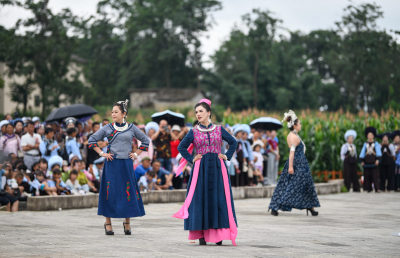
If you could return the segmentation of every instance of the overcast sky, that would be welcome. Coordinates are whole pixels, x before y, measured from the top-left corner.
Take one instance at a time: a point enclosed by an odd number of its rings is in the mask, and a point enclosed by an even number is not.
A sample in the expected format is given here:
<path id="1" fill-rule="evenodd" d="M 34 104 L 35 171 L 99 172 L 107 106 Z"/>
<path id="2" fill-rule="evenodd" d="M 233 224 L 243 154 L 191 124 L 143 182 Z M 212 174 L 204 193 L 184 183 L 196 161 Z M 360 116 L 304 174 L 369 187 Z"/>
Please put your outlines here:
<path id="1" fill-rule="evenodd" d="M 241 27 L 241 16 L 249 12 L 255 8 L 267 9 L 273 12 L 275 16 L 283 20 L 283 26 L 293 31 L 298 30 L 305 32 L 317 29 L 328 29 L 334 27 L 334 22 L 340 20 L 343 13 L 343 9 L 349 4 L 349 0 L 222 0 L 222 9 L 212 14 L 214 18 L 214 24 L 212 28 L 202 36 L 202 50 L 206 55 L 204 60 L 208 60 L 208 56 L 213 54 L 223 41 L 227 39 L 231 30 L 235 24 Z M 400 0 L 380 0 L 375 2 L 379 4 L 382 8 L 384 13 L 384 18 L 379 21 L 378 26 L 387 30 L 400 30 Z M 84 16 L 95 14 L 96 6 L 98 0 L 50 0 L 50 6 L 55 12 L 67 7 L 70 8 L 75 15 Z M 0 24 L 8 28 L 14 25 L 18 18 L 26 18 L 30 14 L 19 8 L 7 7 L 0 10 Z M 367 1 L 353 0 L 352 3 L 364 3 Z"/>

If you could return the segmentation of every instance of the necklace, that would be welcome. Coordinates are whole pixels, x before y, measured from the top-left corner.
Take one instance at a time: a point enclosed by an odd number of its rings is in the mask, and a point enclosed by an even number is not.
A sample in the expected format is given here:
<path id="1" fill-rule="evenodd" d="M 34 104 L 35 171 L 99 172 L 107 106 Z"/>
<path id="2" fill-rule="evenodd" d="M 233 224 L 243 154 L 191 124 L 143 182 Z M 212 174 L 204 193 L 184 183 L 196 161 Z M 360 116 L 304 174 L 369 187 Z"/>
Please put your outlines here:
<path id="1" fill-rule="evenodd" d="M 129 126 L 128 123 L 124 123 L 124 125 L 122 126 L 117 126 L 117 124 L 115 123 L 113 123 L 113 127 L 116 128 L 114 129 L 120 132 L 123 131 L 125 131 L 128 127 Z"/>
<path id="2" fill-rule="evenodd" d="M 204 132 L 208 132 L 213 131 L 216 127 L 216 125 L 213 125 L 209 128 L 203 128 L 199 125 L 196 126 L 196 127 L 199 131 Z"/>

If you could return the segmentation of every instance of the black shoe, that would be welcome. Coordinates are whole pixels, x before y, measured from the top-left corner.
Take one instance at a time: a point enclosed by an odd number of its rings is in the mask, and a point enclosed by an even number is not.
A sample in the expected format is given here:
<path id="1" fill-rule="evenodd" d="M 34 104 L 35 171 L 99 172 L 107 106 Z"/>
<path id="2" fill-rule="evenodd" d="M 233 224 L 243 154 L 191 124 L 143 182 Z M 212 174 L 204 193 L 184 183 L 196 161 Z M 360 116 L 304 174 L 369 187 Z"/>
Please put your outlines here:
<path id="1" fill-rule="evenodd" d="M 200 238 L 199 241 L 199 245 L 206 245 L 207 244 L 204 238 Z"/>
<path id="2" fill-rule="evenodd" d="M 221 246 L 222 245 L 222 241 L 220 241 L 216 243 L 217 245 Z"/>
<path id="3" fill-rule="evenodd" d="M 318 212 L 313 209 L 307 209 L 307 217 L 308 215 L 309 210 L 312 215 L 313 216 L 318 216 Z"/>
<path id="4" fill-rule="evenodd" d="M 123 222 L 124 231 L 125 235 L 131 235 L 131 230 L 130 229 L 128 230 L 125 229 L 125 225 L 129 225 L 130 223 Z"/>
<path id="5" fill-rule="evenodd" d="M 280 215 L 279 214 L 277 210 L 271 210 L 271 215 L 276 216 Z"/>
<path id="6" fill-rule="evenodd" d="M 111 226 L 111 222 L 110 224 L 104 224 L 105 234 L 108 235 L 114 235 L 114 233 L 111 229 L 111 231 L 107 231 L 106 226 Z"/>

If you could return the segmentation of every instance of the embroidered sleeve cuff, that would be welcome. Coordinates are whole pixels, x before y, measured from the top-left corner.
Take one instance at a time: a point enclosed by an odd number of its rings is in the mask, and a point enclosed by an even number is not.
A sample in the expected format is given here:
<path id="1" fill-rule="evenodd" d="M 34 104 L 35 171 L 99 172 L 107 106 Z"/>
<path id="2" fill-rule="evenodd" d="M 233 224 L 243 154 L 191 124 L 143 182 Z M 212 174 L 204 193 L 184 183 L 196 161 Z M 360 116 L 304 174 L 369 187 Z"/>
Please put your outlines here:
<path id="1" fill-rule="evenodd" d="M 97 143 L 91 143 L 93 144 L 89 144 L 88 147 L 90 149 L 92 149 L 96 147 L 99 147 Z"/>
<path id="2" fill-rule="evenodd" d="M 141 145 L 139 148 L 140 150 L 144 151 L 148 151 L 148 146 Z"/>

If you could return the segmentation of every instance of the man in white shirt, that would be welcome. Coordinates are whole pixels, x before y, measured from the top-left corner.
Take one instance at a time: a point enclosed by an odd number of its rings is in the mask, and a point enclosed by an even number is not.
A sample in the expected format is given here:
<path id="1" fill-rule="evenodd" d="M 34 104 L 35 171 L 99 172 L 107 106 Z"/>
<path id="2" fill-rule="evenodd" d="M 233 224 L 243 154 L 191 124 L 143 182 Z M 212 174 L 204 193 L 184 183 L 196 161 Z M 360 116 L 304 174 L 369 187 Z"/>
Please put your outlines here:
<path id="1" fill-rule="evenodd" d="M 34 131 L 34 124 L 32 121 L 28 121 L 27 124 L 27 133 L 21 137 L 21 149 L 23 150 L 24 154 L 24 164 L 26 165 L 27 169 L 31 170 L 32 169 L 32 165 L 40 160 L 40 156 L 39 147 L 41 142 L 41 138 L 39 134 L 35 134 Z"/>

